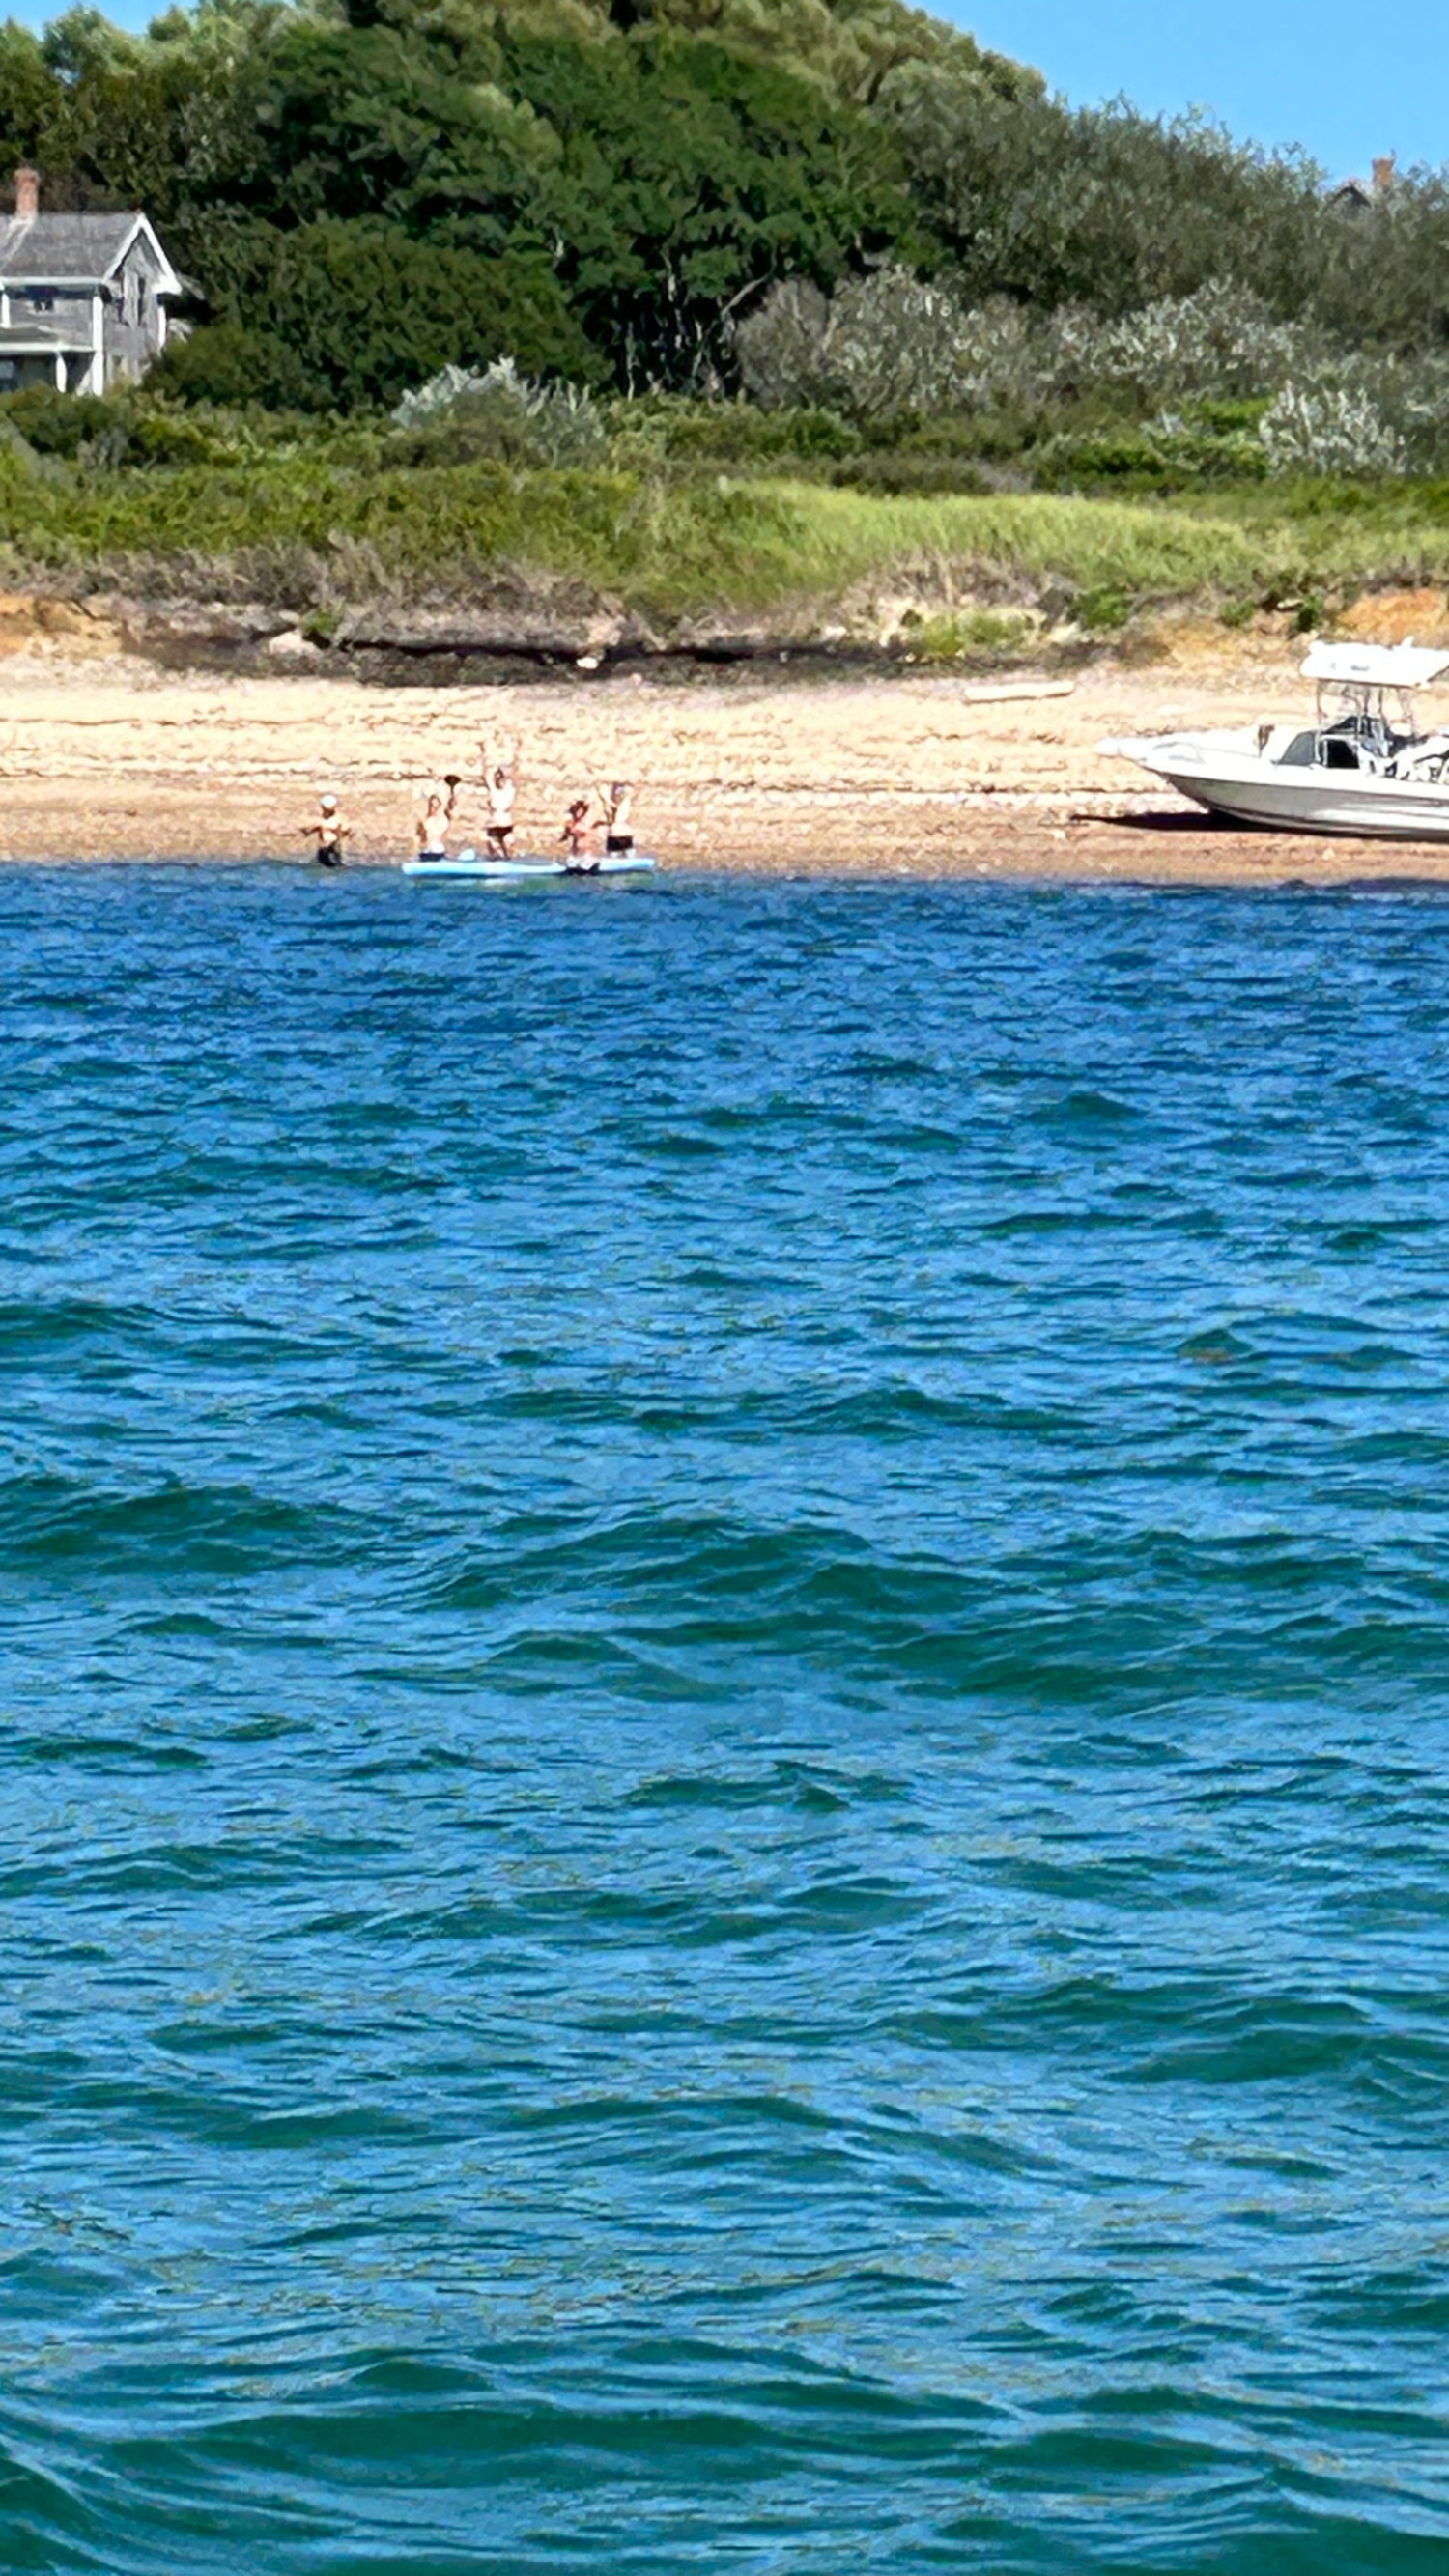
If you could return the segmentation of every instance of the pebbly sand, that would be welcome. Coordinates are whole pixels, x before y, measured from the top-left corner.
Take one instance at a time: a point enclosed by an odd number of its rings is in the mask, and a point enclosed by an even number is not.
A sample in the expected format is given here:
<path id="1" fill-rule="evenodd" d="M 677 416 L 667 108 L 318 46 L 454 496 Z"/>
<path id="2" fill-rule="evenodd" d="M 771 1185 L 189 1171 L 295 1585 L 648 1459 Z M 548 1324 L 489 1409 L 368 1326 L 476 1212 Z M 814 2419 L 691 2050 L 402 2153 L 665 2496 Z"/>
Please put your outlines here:
<path id="1" fill-rule="evenodd" d="M 944 677 L 659 679 L 615 676 L 504 687 L 380 687 L 329 675 L 211 676 L 57 649 L 20 651 L 6 660 L 0 711 L 0 855 L 13 860 L 160 857 L 301 857 L 319 786 L 335 785 L 356 828 L 355 860 L 394 860 L 408 847 L 416 786 L 432 769 L 477 777 L 479 734 L 521 738 L 520 849 L 554 846 L 567 792 L 610 775 L 639 780 L 639 837 L 673 869 L 1257 884 L 1449 877 L 1449 846 L 1330 841 L 1218 827 L 1095 746 L 1103 735 L 1304 715 L 1311 704 L 1293 651 L 1237 651 L 1218 635 L 1209 647 L 1137 668 L 1099 665 L 1078 675 L 1070 695 L 986 697 L 973 690 L 1031 686 L 1028 678 L 985 684 Z M 481 797 L 462 790 L 454 844 L 481 836 Z"/>

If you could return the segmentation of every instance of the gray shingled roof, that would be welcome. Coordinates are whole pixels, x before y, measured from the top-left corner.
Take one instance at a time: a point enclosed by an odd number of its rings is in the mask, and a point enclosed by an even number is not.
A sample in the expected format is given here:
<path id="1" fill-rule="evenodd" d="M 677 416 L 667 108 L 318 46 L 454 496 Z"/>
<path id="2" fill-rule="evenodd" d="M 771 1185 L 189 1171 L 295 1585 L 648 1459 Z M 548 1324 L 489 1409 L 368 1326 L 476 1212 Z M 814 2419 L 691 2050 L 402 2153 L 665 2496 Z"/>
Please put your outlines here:
<path id="1" fill-rule="evenodd" d="M 140 217 L 134 212 L 116 213 L 43 213 L 25 222 L 14 217 L 0 218 L 0 276 L 9 281 L 56 282 L 66 278 L 98 282 L 106 278 L 122 253 Z"/>

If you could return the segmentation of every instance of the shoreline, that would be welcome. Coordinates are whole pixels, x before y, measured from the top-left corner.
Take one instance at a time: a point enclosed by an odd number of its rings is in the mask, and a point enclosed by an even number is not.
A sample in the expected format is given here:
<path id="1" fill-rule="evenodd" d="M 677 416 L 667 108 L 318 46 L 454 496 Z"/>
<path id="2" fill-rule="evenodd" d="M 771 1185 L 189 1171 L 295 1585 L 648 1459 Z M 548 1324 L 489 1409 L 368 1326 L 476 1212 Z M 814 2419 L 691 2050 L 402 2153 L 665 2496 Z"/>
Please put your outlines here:
<path id="1" fill-rule="evenodd" d="M 716 685 L 614 677 L 502 687 L 391 687 L 313 674 L 224 675 L 157 669 L 136 659 L 28 651 L 7 659 L 0 711 L 0 861 L 302 859 L 319 787 L 336 787 L 356 831 L 351 862 L 384 865 L 408 848 L 416 788 L 433 771 L 479 776 L 479 740 L 520 739 L 519 849 L 539 854 L 553 846 L 567 794 L 612 775 L 639 782 L 639 835 L 670 873 L 1226 886 L 1449 881 L 1449 846 L 1260 832 L 1216 823 L 1096 748 L 1102 737 L 1188 725 L 1238 725 L 1303 711 L 1298 655 L 1229 656 L 1214 648 L 1146 666 L 1097 664 L 1064 691 L 1046 675 L 1004 674 L 990 682 L 926 675 Z M 462 788 L 453 845 L 481 837 L 481 792 Z"/>

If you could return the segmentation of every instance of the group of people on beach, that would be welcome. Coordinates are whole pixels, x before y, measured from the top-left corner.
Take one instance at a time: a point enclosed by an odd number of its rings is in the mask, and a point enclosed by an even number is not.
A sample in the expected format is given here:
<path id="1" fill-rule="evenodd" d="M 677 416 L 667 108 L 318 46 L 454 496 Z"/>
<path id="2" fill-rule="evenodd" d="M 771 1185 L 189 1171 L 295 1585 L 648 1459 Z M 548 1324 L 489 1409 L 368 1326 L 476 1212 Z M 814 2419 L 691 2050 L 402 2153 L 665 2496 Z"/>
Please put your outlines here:
<path id="1" fill-rule="evenodd" d="M 631 857 L 635 847 L 632 823 L 634 788 L 631 782 L 615 782 L 572 796 L 559 838 L 567 867 L 584 874 L 598 868 L 604 857 Z M 480 742 L 481 781 L 485 802 L 485 853 L 503 861 L 513 856 L 519 769 L 517 742 L 502 745 L 490 760 L 487 742 Z M 445 861 L 463 777 L 451 772 L 422 790 L 413 821 L 416 855 L 423 861 Z M 343 815 L 336 791 L 326 790 L 320 795 L 318 816 L 311 827 L 319 865 L 340 868 L 353 830 Z"/>

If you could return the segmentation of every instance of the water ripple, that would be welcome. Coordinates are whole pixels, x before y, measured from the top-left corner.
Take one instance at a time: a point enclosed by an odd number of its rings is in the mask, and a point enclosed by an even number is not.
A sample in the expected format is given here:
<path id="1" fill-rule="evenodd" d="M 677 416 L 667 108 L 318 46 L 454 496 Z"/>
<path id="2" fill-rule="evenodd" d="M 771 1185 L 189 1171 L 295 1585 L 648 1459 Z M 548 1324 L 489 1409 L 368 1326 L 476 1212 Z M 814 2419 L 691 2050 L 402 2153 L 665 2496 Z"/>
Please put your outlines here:
<path id="1" fill-rule="evenodd" d="M 519 903 L 358 874 L 12 869 L 0 1039 L 0 1748 L 4 1751 L 0 2563 L 104 2576 L 439 2576 L 981 2570 L 983 2576 L 1437 2576 L 1449 2533 L 1443 2136 L 1449 2099 L 1448 907 L 1428 898 L 687 884 Z"/>

